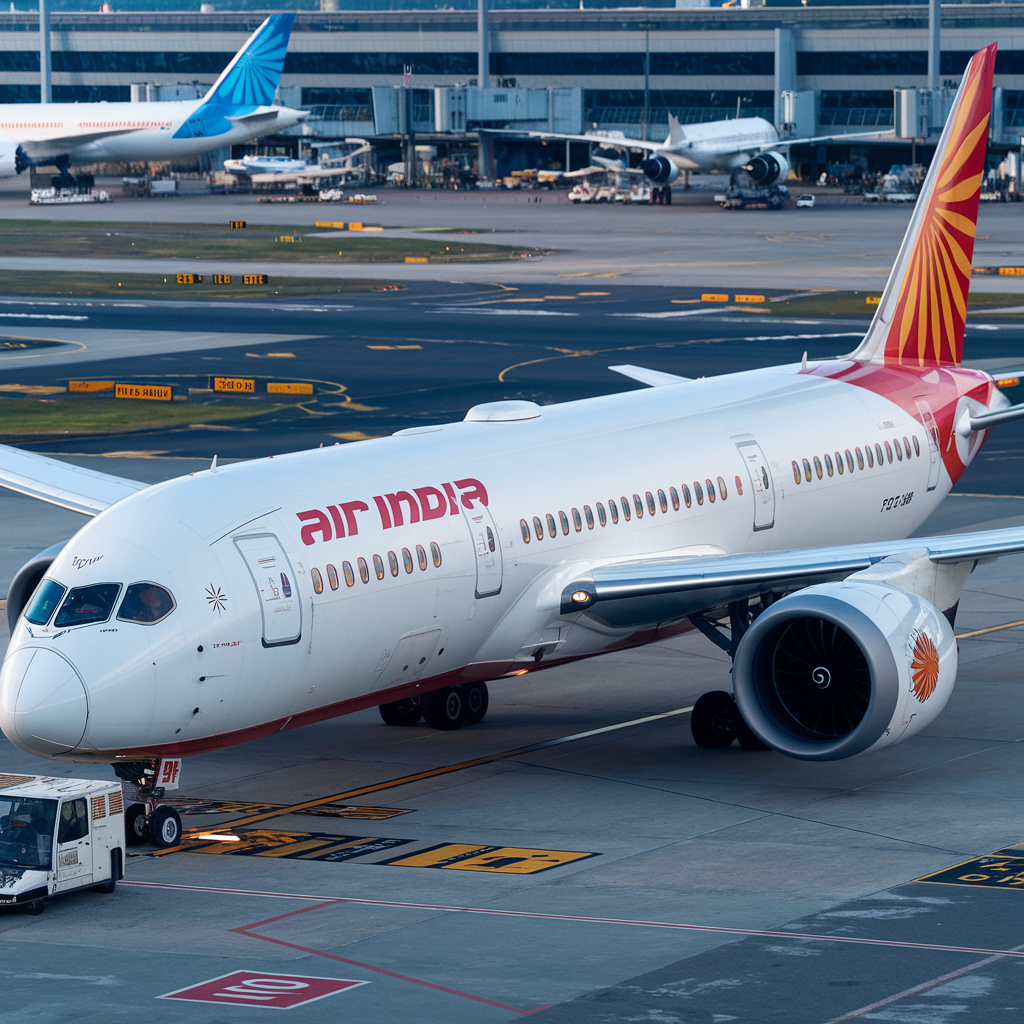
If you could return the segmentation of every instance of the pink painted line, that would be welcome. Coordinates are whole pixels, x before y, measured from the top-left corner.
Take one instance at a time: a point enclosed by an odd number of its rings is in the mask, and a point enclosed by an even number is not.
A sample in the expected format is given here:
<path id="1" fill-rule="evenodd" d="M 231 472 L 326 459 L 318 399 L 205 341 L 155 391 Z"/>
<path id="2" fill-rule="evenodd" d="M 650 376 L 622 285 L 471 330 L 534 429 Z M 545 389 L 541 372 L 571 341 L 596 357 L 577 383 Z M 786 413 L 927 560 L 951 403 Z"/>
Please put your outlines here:
<path id="1" fill-rule="evenodd" d="M 322 904 L 341 903 L 458 913 L 463 913 L 594 924 L 602 924 L 742 936 L 808 940 L 839 943 L 992 956 L 1024 958 L 1024 948 L 1007 950 L 962 946 L 796 932 L 736 928 L 668 922 L 550 914 L 520 911 L 363 899 L 287 893 L 279 893 L 149 882 L 123 882 L 118 884 L 175 890 L 287 899 L 311 900 Z"/>

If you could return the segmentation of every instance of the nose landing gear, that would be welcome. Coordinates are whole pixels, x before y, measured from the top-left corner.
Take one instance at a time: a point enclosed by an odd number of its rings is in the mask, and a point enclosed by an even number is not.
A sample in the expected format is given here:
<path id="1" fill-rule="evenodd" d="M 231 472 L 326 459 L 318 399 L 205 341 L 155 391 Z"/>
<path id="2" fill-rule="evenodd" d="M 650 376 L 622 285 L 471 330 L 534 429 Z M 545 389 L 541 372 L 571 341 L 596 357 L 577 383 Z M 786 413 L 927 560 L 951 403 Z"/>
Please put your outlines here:
<path id="1" fill-rule="evenodd" d="M 174 808 L 158 804 L 165 792 L 165 788 L 155 785 L 160 761 L 119 762 L 113 765 L 115 774 L 124 782 L 125 802 L 130 805 L 125 812 L 126 841 L 128 846 L 140 845 L 148 841 L 160 849 L 176 846 L 181 842 L 182 824 L 178 813 Z"/>

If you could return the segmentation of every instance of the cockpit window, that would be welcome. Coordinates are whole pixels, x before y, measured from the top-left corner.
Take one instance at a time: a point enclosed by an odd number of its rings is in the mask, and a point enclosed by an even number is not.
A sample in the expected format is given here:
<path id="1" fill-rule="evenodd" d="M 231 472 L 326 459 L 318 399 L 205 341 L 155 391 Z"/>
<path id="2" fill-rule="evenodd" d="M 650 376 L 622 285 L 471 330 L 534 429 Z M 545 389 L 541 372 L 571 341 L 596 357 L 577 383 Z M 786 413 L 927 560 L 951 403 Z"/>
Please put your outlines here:
<path id="1" fill-rule="evenodd" d="M 151 624 L 161 621 L 175 609 L 175 601 L 168 590 L 154 583 L 143 582 L 132 584 L 127 588 L 116 618 L 120 620 Z"/>
<path id="2" fill-rule="evenodd" d="M 82 587 L 73 588 L 65 599 L 54 621 L 54 627 L 63 627 L 102 622 L 109 618 L 120 589 L 120 583 L 105 583 Z"/>
<path id="3" fill-rule="evenodd" d="M 26 620 L 37 625 L 45 626 L 67 589 L 52 579 L 43 579 L 36 589 L 24 613 Z"/>

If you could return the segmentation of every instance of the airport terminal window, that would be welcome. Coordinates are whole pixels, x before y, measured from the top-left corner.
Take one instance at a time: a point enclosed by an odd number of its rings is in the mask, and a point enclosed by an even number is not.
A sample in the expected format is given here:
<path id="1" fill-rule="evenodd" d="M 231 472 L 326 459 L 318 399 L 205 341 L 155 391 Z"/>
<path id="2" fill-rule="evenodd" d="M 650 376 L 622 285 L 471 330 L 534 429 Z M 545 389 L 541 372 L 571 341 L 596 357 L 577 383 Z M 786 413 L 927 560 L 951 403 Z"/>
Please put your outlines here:
<path id="1" fill-rule="evenodd" d="M 321 594 L 323 591 L 323 583 L 320 571 L 316 568 L 311 568 L 311 577 L 315 594 Z"/>
<path id="2" fill-rule="evenodd" d="M 152 583 L 142 582 L 130 585 L 126 590 L 117 615 L 119 620 L 151 624 L 158 622 L 167 617 L 175 609 L 175 601 L 167 589 Z"/>
<path id="3" fill-rule="evenodd" d="M 658 494 L 659 502 L 663 513 L 667 513 L 668 509 L 668 505 L 666 495 L 664 490 L 659 489 Z"/>
<path id="4" fill-rule="evenodd" d="M 584 514 L 587 524 L 588 530 L 594 530 L 594 517 L 590 506 L 586 505 L 584 507 Z"/>
<path id="5" fill-rule="evenodd" d="M 727 491 L 726 484 L 723 478 L 720 475 L 717 479 L 719 494 L 722 500 L 726 500 L 727 496 Z"/>
<path id="6" fill-rule="evenodd" d="M 542 522 L 539 517 L 535 516 L 533 518 L 534 531 L 539 542 L 543 539 L 544 534 Z"/>
<path id="7" fill-rule="evenodd" d="M 54 625 L 58 627 L 100 622 L 105 621 L 109 618 L 120 589 L 120 583 L 107 583 L 75 588 L 70 591 L 57 614 Z"/>
<path id="8" fill-rule="evenodd" d="M 403 548 L 402 551 L 403 564 L 407 574 L 412 574 L 414 566 L 412 555 L 408 548 Z"/>
<path id="9" fill-rule="evenodd" d="M 619 520 L 618 507 L 616 501 L 613 499 L 609 499 L 609 510 L 613 524 L 617 524 Z"/>
<path id="10" fill-rule="evenodd" d="M 337 571 L 333 564 L 327 564 L 326 569 L 328 580 L 331 590 L 337 590 L 339 586 L 339 579 Z"/>
<path id="11" fill-rule="evenodd" d="M 689 488 L 686 484 L 682 484 L 682 491 L 685 504 L 687 508 L 690 508 L 692 503 L 691 498 L 691 494 Z"/>
<path id="12" fill-rule="evenodd" d="M 555 520 L 552 514 L 548 513 L 546 516 L 548 530 L 550 537 L 554 538 L 556 537 L 557 531 Z"/>
<path id="13" fill-rule="evenodd" d="M 427 568 L 427 559 L 426 552 L 422 545 L 416 545 L 417 562 L 421 571 L 425 571 Z"/>
<path id="14" fill-rule="evenodd" d="M 350 562 L 345 560 L 342 567 L 346 586 L 350 587 L 354 586 L 355 578 L 352 566 Z"/>
<path id="15" fill-rule="evenodd" d="M 913 438 L 913 443 L 916 456 L 920 457 L 920 445 L 919 440 L 916 433 Z"/>
<path id="16" fill-rule="evenodd" d="M 648 510 L 651 516 L 656 515 L 656 509 L 655 500 L 652 492 L 648 491 L 645 494 Z"/>
<path id="17" fill-rule="evenodd" d="M 523 542 L 527 544 L 530 543 L 530 532 L 528 522 L 524 519 L 520 520 Z"/>
<path id="18" fill-rule="evenodd" d="M 383 580 L 385 576 L 385 572 L 383 560 L 380 555 L 374 553 L 373 559 L 375 574 L 379 580 Z"/>
<path id="19" fill-rule="evenodd" d="M 642 518 L 644 514 L 643 502 L 639 494 L 634 493 L 633 498 L 634 505 L 638 518 Z"/>
<path id="20" fill-rule="evenodd" d="M 52 579 L 44 579 L 37 587 L 24 613 L 26 620 L 37 625 L 45 625 L 67 589 Z"/>
<path id="21" fill-rule="evenodd" d="M 4 104 L 23 103 L 40 103 L 40 89 L 39 85 L 13 84 L 0 84 L 0 103 Z"/>
<path id="22" fill-rule="evenodd" d="M 201 52 L 172 52 L 136 50 L 79 51 L 75 50 L 53 50 L 52 55 L 52 68 L 53 72 L 78 73 L 157 73 L 180 74 L 209 74 L 218 75 L 234 58 L 234 53 Z"/>
<path id="23" fill-rule="evenodd" d="M 61 807 L 58 837 L 58 845 L 85 839 L 89 832 L 89 822 L 87 810 L 87 804 L 85 799 L 78 799 L 74 800 L 65 800 Z"/>
<path id="24" fill-rule="evenodd" d="M 287 52 L 283 74 L 316 75 L 347 75 L 358 74 L 401 75 L 405 66 L 411 66 L 413 75 L 445 75 L 468 76 L 477 74 L 477 52 L 428 53 L 424 52 L 294 52 Z M 491 74 L 506 74 L 497 68 L 495 59 L 499 54 L 491 54 Z M 220 72 L 232 58 L 234 54 L 226 56 L 216 67 L 216 73 Z"/>
<path id="25" fill-rule="evenodd" d="M 862 454 L 862 450 L 858 447 L 856 449 L 856 456 L 859 470 L 863 471 L 865 467 L 864 459 Z M 849 451 L 847 451 L 847 455 L 849 455 Z"/>
<path id="26" fill-rule="evenodd" d="M 51 868 L 51 851 L 58 803 L 51 799 L 5 796 L 0 798 L 0 867 L 47 869 Z"/>
<path id="27" fill-rule="evenodd" d="M 317 105 L 350 107 L 365 106 L 372 106 L 372 90 L 368 88 L 302 88 L 301 95 L 301 106 L 308 106 Z M 893 100 L 890 93 L 890 105 Z"/>
<path id="28" fill-rule="evenodd" d="M 438 543 L 432 542 L 430 546 L 431 548 L 432 559 L 435 567 L 441 567 L 442 561 L 441 552 Z M 528 537 L 528 530 L 527 535 Z"/>
<path id="29" fill-rule="evenodd" d="M 601 526 L 605 527 L 607 523 L 606 515 L 604 507 L 601 502 L 597 502 L 596 505 L 598 520 Z"/>
<path id="30" fill-rule="evenodd" d="M 0 52 L 0 71 L 7 72 L 38 72 L 40 68 L 38 51 L 7 50 Z"/>
<path id="31" fill-rule="evenodd" d="M 716 494 L 714 485 L 711 480 L 706 478 L 705 483 L 706 488 L 709 500 L 709 502 L 714 503 L 716 499 Z"/>
<path id="32" fill-rule="evenodd" d="M 582 523 L 579 511 L 575 507 L 571 511 L 574 528 L 576 532 L 581 532 L 582 528 Z"/>
<path id="33" fill-rule="evenodd" d="M 673 53 L 658 52 L 650 54 L 650 74 L 678 76 L 693 75 L 703 76 L 718 75 L 751 75 L 770 76 L 775 74 L 774 55 L 771 51 L 751 52 L 716 52 L 712 51 Z"/>
<path id="34" fill-rule="evenodd" d="M 629 503 L 626 497 L 622 496 L 620 499 L 621 510 L 623 517 L 626 521 L 629 521 L 631 517 L 631 513 Z"/>
<path id="35" fill-rule="evenodd" d="M 569 531 L 569 523 L 567 515 L 564 511 L 559 511 L 559 517 L 563 535 L 568 535 Z"/>
<path id="36" fill-rule="evenodd" d="M 369 582 L 369 569 L 366 560 L 361 557 L 357 559 L 357 565 L 361 581 L 365 584 Z"/>
<path id="37" fill-rule="evenodd" d="M 702 505 L 704 500 L 703 491 L 698 481 L 694 481 L 694 493 L 698 507 Z"/>
<path id="38" fill-rule="evenodd" d="M 854 76 L 881 75 L 927 75 L 927 52 L 922 50 L 881 51 L 843 51 L 797 52 L 797 75 Z M 965 60 L 954 73 L 962 74 L 965 64 Z"/>

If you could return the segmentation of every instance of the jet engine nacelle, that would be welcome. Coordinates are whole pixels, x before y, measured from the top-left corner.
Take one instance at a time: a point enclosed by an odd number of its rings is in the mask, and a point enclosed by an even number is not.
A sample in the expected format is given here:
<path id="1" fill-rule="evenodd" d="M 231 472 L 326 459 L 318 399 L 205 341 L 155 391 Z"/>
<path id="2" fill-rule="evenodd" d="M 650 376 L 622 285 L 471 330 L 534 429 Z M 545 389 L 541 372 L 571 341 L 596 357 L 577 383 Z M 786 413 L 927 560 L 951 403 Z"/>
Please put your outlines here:
<path id="1" fill-rule="evenodd" d="M 734 694 L 742 717 L 759 739 L 781 753 L 807 760 L 834 760 L 884 748 L 909 737 L 931 722 L 945 706 L 955 682 L 958 658 L 955 638 L 947 618 L 923 598 L 883 583 L 845 581 L 811 587 L 777 601 L 756 619 L 738 644 L 733 667 Z"/>
<path id="2" fill-rule="evenodd" d="M 41 552 L 28 561 L 16 574 L 9 587 L 6 608 L 10 632 L 13 634 L 17 621 L 40 581 L 54 560 L 68 542 L 66 540 L 57 543 Z"/>
<path id="3" fill-rule="evenodd" d="M 658 154 L 646 159 L 640 164 L 640 168 L 651 181 L 658 185 L 672 184 L 680 175 L 680 168 L 664 155 Z"/>
<path id="4" fill-rule="evenodd" d="M 788 160 L 784 155 L 776 151 L 771 151 L 759 155 L 753 159 L 746 169 L 755 183 L 764 186 L 770 185 L 781 180 L 784 181 L 788 175 L 790 167 Z"/>
<path id="5" fill-rule="evenodd" d="M 0 142 L 0 178 L 14 177 L 30 166 L 31 162 L 17 143 L 7 142 Z"/>

